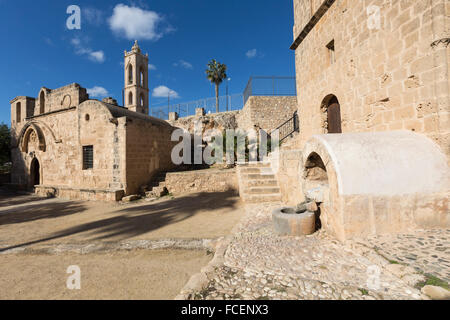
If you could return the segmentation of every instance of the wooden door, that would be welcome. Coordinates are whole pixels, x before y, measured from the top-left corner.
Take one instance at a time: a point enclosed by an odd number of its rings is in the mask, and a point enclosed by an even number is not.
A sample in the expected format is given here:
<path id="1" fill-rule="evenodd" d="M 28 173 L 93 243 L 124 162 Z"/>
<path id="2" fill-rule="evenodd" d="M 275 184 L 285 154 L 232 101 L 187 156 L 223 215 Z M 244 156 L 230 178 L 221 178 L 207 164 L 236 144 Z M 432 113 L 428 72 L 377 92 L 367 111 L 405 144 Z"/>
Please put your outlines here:
<path id="1" fill-rule="evenodd" d="M 340 106 L 339 103 L 332 103 L 328 108 L 328 133 L 331 134 L 338 133 L 342 133 L 341 122 Z"/>

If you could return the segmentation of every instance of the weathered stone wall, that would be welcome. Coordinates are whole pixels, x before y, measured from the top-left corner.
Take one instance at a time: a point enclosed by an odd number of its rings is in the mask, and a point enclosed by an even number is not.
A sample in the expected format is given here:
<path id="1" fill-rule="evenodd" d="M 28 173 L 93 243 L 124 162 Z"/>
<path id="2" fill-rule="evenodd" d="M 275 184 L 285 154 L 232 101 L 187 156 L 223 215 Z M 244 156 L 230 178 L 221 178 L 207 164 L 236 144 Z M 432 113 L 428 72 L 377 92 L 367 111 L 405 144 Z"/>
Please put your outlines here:
<path id="1" fill-rule="evenodd" d="M 181 194 L 195 192 L 218 192 L 235 191 L 237 195 L 239 190 L 236 172 L 234 169 L 221 170 L 219 169 L 209 169 L 205 170 L 201 170 L 182 172 L 172 172 L 166 174 L 165 184 L 169 192 L 173 194 Z"/>
<path id="2" fill-rule="evenodd" d="M 343 132 L 380 131 L 405 129 L 425 134 L 436 141 L 448 156 L 450 152 L 450 107 L 449 98 L 450 48 L 449 44 L 450 32 L 450 2 L 445 0 L 425 0 L 421 1 L 409 0 L 373 0 L 369 1 L 336 0 L 295 51 L 299 116 L 301 128 L 300 148 L 311 135 L 326 133 L 322 103 L 327 96 L 334 95 L 338 98 L 341 107 L 342 127 Z M 300 33 L 315 10 L 317 0 L 311 7 L 311 1 L 301 0 L 294 0 L 294 11 L 295 19 L 294 38 Z M 367 10 L 372 4 L 380 7 L 381 29 L 368 29 L 369 16 Z M 335 45 L 335 62 L 332 63 L 329 51 L 326 46 L 333 40 Z"/>
<path id="3" fill-rule="evenodd" d="M 171 135 L 174 128 L 163 122 L 152 122 L 137 118 L 128 118 L 126 126 L 126 195 L 138 193 L 140 187 L 149 183 L 152 177 L 158 172 L 170 169 L 174 166 L 171 159 L 171 154 L 173 147 L 179 142 L 171 142 Z"/>
<path id="4" fill-rule="evenodd" d="M 86 89 L 81 87 L 79 84 L 74 83 L 60 88 L 54 89 L 42 88 L 37 98 L 36 99 L 36 103 L 34 111 L 34 115 L 38 115 L 41 114 L 41 101 L 40 96 L 43 91 L 45 98 L 45 104 L 44 113 L 52 112 L 63 109 L 77 106 L 83 102 L 89 99 Z"/>
<path id="5" fill-rule="evenodd" d="M 256 126 L 268 132 L 269 132 L 276 128 L 292 117 L 297 108 L 297 97 L 285 96 L 251 96 L 247 101 L 245 106 L 241 111 L 238 118 L 238 127 L 247 130 L 252 129 Z"/>

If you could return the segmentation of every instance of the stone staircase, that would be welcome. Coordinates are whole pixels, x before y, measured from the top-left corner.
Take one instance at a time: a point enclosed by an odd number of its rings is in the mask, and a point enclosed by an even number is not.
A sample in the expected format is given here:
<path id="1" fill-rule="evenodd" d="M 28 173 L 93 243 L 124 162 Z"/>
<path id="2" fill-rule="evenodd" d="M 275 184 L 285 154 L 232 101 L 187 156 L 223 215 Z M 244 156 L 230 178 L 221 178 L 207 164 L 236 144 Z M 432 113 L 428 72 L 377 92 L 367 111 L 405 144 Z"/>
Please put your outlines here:
<path id="1" fill-rule="evenodd" d="M 241 198 L 244 202 L 251 203 L 260 203 L 277 202 L 281 201 L 281 192 L 278 181 L 274 173 L 273 173 L 269 162 L 258 162 L 256 163 L 249 163 L 238 165 L 237 170 Z"/>
<path id="2" fill-rule="evenodd" d="M 206 168 L 200 165 L 201 166 L 185 165 L 181 165 L 177 167 L 170 170 L 158 172 L 147 185 L 141 187 L 140 194 L 151 198 L 154 197 L 160 197 L 166 195 L 169 191 L 167 190 L 166 177 L 168 173 L 175 172 L 192 171 Z"/>
<path id="3" fill-rule="evenodd" d="M 146 197 L 160 197 L 166 195 L 168 192 L 165 180 L 167 172 L 162 172 L 158 173 L 146 187 L 142 191 L 142 193 L 145 193 Z"/>

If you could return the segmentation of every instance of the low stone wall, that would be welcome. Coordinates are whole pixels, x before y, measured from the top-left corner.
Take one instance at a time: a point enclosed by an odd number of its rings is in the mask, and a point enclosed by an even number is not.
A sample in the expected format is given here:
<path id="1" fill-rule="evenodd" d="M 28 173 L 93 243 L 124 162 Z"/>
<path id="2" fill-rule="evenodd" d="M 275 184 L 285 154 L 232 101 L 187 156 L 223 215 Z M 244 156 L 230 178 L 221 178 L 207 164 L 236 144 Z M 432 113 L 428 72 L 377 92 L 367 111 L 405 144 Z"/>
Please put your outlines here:
<path id="1" fill-rule="evenodd" d="M 38 195 L 48 197 L 55 197 L 72 200 L 102 201 L 117 201 L 121 200 L 124 195 L 124 190 L 111 190 L 89 189 L 79 189 L 66 187 L 54 186 L 56 187 L 48 186 L 35 186 L 35 193 Z"/>
<path id="2" fill-rule="evenodd" d="M 165 184 L 169 192 L 173 194 L 180 194 L 200 192 L 218 192 L 235 191 L 237 195 L 239 188 L 235 169 L 208 169 L 206 170 L 202 170 L 182 172 L 175 172 L 166 174 Z"/>

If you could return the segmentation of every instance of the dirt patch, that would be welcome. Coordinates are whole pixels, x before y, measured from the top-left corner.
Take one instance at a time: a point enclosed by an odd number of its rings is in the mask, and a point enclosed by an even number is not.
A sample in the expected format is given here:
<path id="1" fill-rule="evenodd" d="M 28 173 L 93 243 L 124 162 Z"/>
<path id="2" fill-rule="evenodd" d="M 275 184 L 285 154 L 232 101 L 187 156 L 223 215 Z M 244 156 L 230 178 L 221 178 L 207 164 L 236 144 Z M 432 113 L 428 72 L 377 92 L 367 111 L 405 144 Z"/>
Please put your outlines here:
<path id="1" fill-rule="evenodd" d="M 0 299 L 140 299 L 173 299 L 179 292 L 192 275 L 198 272 L 212 257 L 207 255 L 205 251 L 185 250 L 160 250 L 156 251 L 140 250 L 135 250 L 128 252 L 120 252 L 82 255 L 76 254 L 52 255 L 29 255 L 21 254 L 0 256 Z M 71 276 L 65 272 L 70 265 L 78 265 L 81 270 L 81 290 L 69 290 L 66 286 L 67 277 Z"/>
<path id="2" fill-rule="evenodd" d="M 239 198 L 231 193 L 199 193 L 176 197 L 175 199 L 163 199 L 154 203 L 142 203 L 127 205 L 81 201 L 66 201 L 58 199 L 39 200 L 28 202 L 21 198 L 21 204 L 17 204 L 14 198 L 4 199 L 4 204 L 0 208 L 0 251 L 34 245 L 54 243 L 89 243 L 103 241 L 110 242 L 132 240 L 161 239 L 213 239 L 227 235 L 243 214 L 242 204 Z M 6 205 L 8 201 L 15 204 L 11 206 Z"/>

